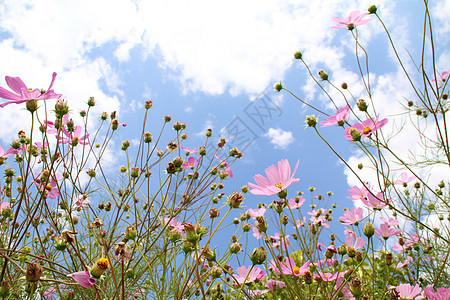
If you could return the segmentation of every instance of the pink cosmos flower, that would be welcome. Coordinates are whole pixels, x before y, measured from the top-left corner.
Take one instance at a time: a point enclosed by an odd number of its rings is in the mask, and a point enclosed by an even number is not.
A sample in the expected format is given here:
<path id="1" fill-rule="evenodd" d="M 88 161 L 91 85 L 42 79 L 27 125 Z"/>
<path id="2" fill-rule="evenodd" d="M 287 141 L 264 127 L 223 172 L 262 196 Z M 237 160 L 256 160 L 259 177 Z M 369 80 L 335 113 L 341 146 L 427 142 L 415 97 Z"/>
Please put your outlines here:
<path id="1" fill-rule="evenodd" d="M 412 286 L 409 284 L 400 284 L 400 285 L 396 287 L 397 291 L 399 294 L 400 299 L 409 300 L 415 299 L 422 291 L 422 289 L 419 284 L 414 285 L 416 286 Z"/>
<path id="2" fill-rule="evenodd" d="M 401 245 L 398 243 L 393 246 L 393 250 L 396 251 L 402 251 L 410 247 L 411 247 L 420 242 L 424 242 L 424 240 L 419 237 L 417 233 L 413 233 L 410 238 L 411 239 L 404 239 L 404 243 L 405 244 Z"/>
<path id="3" fill-rule="evenodd" d="M 306 217 L 303 217 L 302 221 L 301 219 L 295 221 L 295 224 L 294 229 L 297 229 L 305 225 L 306 221 Z"/>
<path id="4" fill-rule="evenodd" d="M 381 216 L 380 215 L 380 219 L 385 223 L 386 223 L 390 226 L 395 226 L 399 225 L 399 221 L 393 218 L 391 218 L 387 219 Z"/>
<path id="5" fill-rule="evenodd" d="M 192 149 L 188 148 L 186 148 L 180 145 L 180 148 L 183 149 L 186 153 L 186 155 L 188 155 L 192 153 L 193 154 L 198 154 L 198 150 L 197 152 L 196 148 Z"/>
<path id="6" fill-rule="evenodd" d="M 337 279 L 339 275 L 339 272 L 337 272 L 333 274 L 332 273 L 320 272 L 319 275 L 315 274 L 312 276 L 318 281 L 320 281 L 321 280 L 326 282 L 333 281 Z"/>
<path id="7" fill-rule="evenodd" d="M 0 104 L 0 107 L 4 107 L 7 105 L 14 103 L 18 104 L 26 102 L 33 99 L 39 100 L 50 99 L 56 99 L 60 98 L 63 94 L 55 94 L 52 88 L 57 74 L 54 72 L 52 76 L 52 80 L 50 85 L 45 93 L 41 93 L 41 89 L 29 89 L 19 77 L 14 77 L 6 76 L 5 79 L 7 84 L 15 93 L 9 91 L 2 87 L 0 87 L 0 98 L 12 101 Z"/>
<path id="8" fill-rule="evenodd" d="M 269 279 L 265 285 L 265 287 L 266 287 L 272 291 L 276 288 L 282 288 L 286 287 L 285 283 L 282 281 L 275 280 L 273 279 Z"/>
<path id="9" fill-rule="evenodd" d="M 244 283 L 250 283 L 256 280 L 260 280 L 265 278 L 266 276 L 265 272 L 261 269 L 257 267 L 253 267 L 253 268 L 250 267 L 248 268 L 244 266 L 240 266 L 242 267 L 237 268 L 236 273 L 237 271 L 237 276 L 235 273 L 234 277 L 235 279 L 238 283 L 240 285 Z"/>
<path id="10" fill-rule="evenodd" d="M 333 29 L 348 28 L 346 29 L 352 30 L 357 26 L 366 24 L 371 20 L 369 19 L 362 19 L 368 14 L 364 13 L 360 13 L 359 9 L 354 11 L 352 12 L 348 16 L 343 19 L 339 17 L 334 17 L 332 20 L 339 25 L 331 27 Z"/>
<path id="11" fill-rule="evenodd" d="M 384 223 L 380 225 L 380 229 L 376 228 L 375 229 L 375 234 L 384 238 L 385 240 L 392 236 L 399 234 L 402 231 L 399 229 L 392 228 L 386 223 Z"/>
<path id="12" fill-rule="evenodd" d="M 336 281 L 335 290 L 338 291 L 343 294 L 343 299 L 352 300 L 356 299 L 355 298 L 349 288 L 348 289 L 349 285 L 347 282 L 341 290 L 341 287 L 344 281 L 342 276 L 339 276 Z"/>
<path id="13" fill-rule="evenodd" d="M 400 269 L 411 263 L 413 260 L 414 259 L 410 256 L 407 256 L 407 257 L 404 262 L 399 262 L 396 266 L 395 268 L 398 269 Z"/>
<path id="14" fill-rule="evenodd" d="M 303 275 L 307 269 L 308 270 L 309 270 L 309 266 L 311 263 L 310 259 L 303 265 L 300 267 L 296 266 L 295 262 L 294 261 L 291 257 L 287 257 L 284 263 L 278 260 L 278 264 L 273 260 L 269 263 L 273 270 L 278 274 L 293 275 L 298 277 Z M 277 266 L 279 265 L 280 267 Z"/>
<path id="15" fill-rule="evenodd" d="M 365 246 L 365 240 L 361 237 L 356 237 L 356 238 L 352 235 L 347 235 L 345 239 L 345 242 L 347 246 L 355 249 L 359 249 Z"/>
<path id="16" fill-rule="evenodd" d="M 343 126 L 347 117 L 348 113 L 350 109 L 349 105 L 346 106 L 338 109 L 336 115 L 330 116 L 327 119 L 327 121 L 323 121 L 319 123 L 322 124 L 322 127 L 326 127 L 331 126 L 337 124 L 341 126 Z"/>
<path id="17" fill-rule="evenodd" d="M 279 247 L 282 243 L 282 247 L 285 249 L 287 249 L 287 245 L 288 247 L 290 244 L 289 239 L 290 235 L 286 235 L 284 238 L 280 238 L 280 237 L 279 233 L 275 233 L 274 236 L 270 236 L 270 237 L 272 241 L 272 247 L 277 248 L 275 247 Z"/>
<path id="18" fill-rule="evenodd" d="M 45 293 L 44 291 L 43 298 L 43 299 L 50 300 L 52 299 L 52 296 L 55 292 L 56 294 L 56 289 L 52 287 L 50 287 L 50 289 L 49 287 Z"/>
<path id="19" fill-rule="evenodd" d="M 361 123 L 356 123 L 350 127 L 345 128 L 345 136 L 347 140 L 352 141 L 358 141 L 362 138 L 369 137 L 372 133 L 381 128 L 388 123 L 388 119 L 386 118 L 380 121 L 378 121 L 379 117 L 378 115 L 375 119 L 376 120 L 368 119 L 367 119 Z"/>
<path id="20" fill-rule="evenodd" d="M 398 180 L 396 180 L 394 184 L 403 185 L 405 187 L 407 186 L 407 182 L 408 183 L 416 179 L 417 178 L 413 175 L 408 177 L 408 176 L 407 172 L 402 172 Z"/>
<path id="21" fill-rule="evenodd" d="M 264 216 L 265 212 L 266 212 L 266 208 L 264 207 L 259 208 L 261 209 L 248 209 L 248 212 L 253 219 L 256 219 L 256 217 L 261 216 L 261 217 Z"/>
<path id="22" fill-rule="evenodd" d="M 89 199 L 88 198 L 85 194 L 84 194 L 77 196 L 75 199 L 74 204 L 79 207 L 83 207 L 81 206 L 86 205 L 90 203 Z"/>
<path id="23" fill-rule="evenodd" d="M 346 197 L 353 200 L 359 200 L 363 198 L 366 198 L 369 193 L 370 185 L 371 184 L 367 183 L 366 186 L 363 186 L 360 188 L 356 186 L 353 186 L 351 190 L 348 190 L 350 197 Z"/>
<path id="24" fill-rule="evenodd" d="M 391 200 L 389 199 L 385 200 L 382 192 L 378 192 L 376 196 L 373 196 L 370 192 L 367 196 L 367 199 L 363 198 L 361 198 L 361 201 L 367 206 L 376 209 L 381 209 L 385 207 L 386 207 L 387 204 L 391 203 Z"/>
<path id="25" fill-rule="evenodd" d="M 278 193 L 286 188 L 292 184 L 299 181 L 299 178 L 293 178 L 298 166 L 298 161 L 293 172 L 291 176 L 291 169 L 289 163 L 286 159 L 284 159 L 278 162 L 278 168 L 273 165 L 269 166 L 265 171 L 267 178 L 266 178 L 259 174 L 255 175 L 254 178 L 257 184 L 248 183 L 252 189 L 250 192 L 255 195 L 261 195 L 272 196 Z"/>
<path id="26" fill-rule="evenodd" d="M 57 185 L 57 180 L 59 180 L 60 176 L 60 174 L 56 174 L 56 182 L 52 175 L 49 177 L 48 181 L 46 180 L 42 180 L 42 173 L 43 172 L 39 173 L 36 179 L 32 181 L 39 189 L 41 192 L 45 190 L 46 194 L 46 196 L 52 199 L 55 199 L 60 197 L 60 192 Z M 47 181 L 47 185 L 44 188 L 43 184 Z"/>
<path id="27" fill-rule="evenodd" d="M 441 76 L 439 76 L 435 79 L 432 79 L 431 82 L 434 83 L 437 81 L 438 82 L 445 82 L 445 81 L 450 74 L 450 71 L 446 71 L 442 72 Z"/>
<path id="28" fill-rule="evenodd" d="M 214 153 L 214 157 L 221 161 L 221 163 L 222 167 L 226 170 L 224 171 L 227 172 L 231 179 L 232 177 L 233 179 L 233 173 L 230 167 L 228 167 L 228 163 L 224 160 L 221 159 L 217 154 L 218 153 Z"/>
<path id="29" fill-rule="evenodd" d="M 2 202 L 0 205 L 0 214 L 5 207 L 11 208 L 10 203 L 8 202 Z"/>
<path id="30" fill-rule="evenodd" d="M 72 278 L 73 279 L 80 285 L 86 288 L 90 288 L 92 285 L 96 283 L 96 279 L 95 278 L 91 278 L 90 272 L 87 270 L 84 271 L 76 272 L 72 274 L 67 275 L 67 276 Z"/>
<path id="31" fill-rule="evenodd" d="M 14 155 L 18 153 L 18 150 L 11 147 L 8 150 L 4 151 L 4 150 L 0 144 L 0 159 L 5 159 L 9 157 L 10 156 Z"/>
<path id="32" fill-rule="evenodd" d="M 358 224 L 360 220 L 361 221 L 363 214 L 363 208 L 353 207 L 349 210 L 344 211 L 344 216 L 339 218 L 339 220 L 342 224 L 347 225 Z"/>
<path id="33" fill-rule="evenodd" d="M 255 225 L 253 228 L 252 226 L 253 235 L 255 238 L 260 239 L 264 236 L 263 235 L 260 231 Z"/>
<path id="34" fill-rule="evenodd" d="M 298 209 L 304 204 L 305 200 L 303 196 L 298 196 L 300 197 L 296 197 L 293 199 L 288 199 L 289 208 L 292 209 Z"/>
<path id="35" fill-rule="evenodd" d="M 69 134 L 65 127 L 66 126 L 68 121 L 69 121 L 69 113 L 67 113 L 61 118 L 61 122 L 60 123 L 61 129 L 64 133 L 65 135 L 69 135 Z M 46 131 L 48 134 L 57 133 L 58 130 L 55 127 L 55 126 L 54 122 L 46 120 L 45 119 L 44 123 L 47 127 L 47 131 Z"/>
<path id="36" fill-rule="evenodd" d="M 181 233 L 184 229 L 184 225 L 175 218 L 171 218 L 168 217 L 164 218 L 164 222 L 168 227 L 172 229 L 176 229 L 180 231 Z"/>
<path id="37" fill-rule="evenodd" d="M 87 140 L 90 134 L 88 133 L 81 137 L 82 129 L 80 126 L 76 126 L 74 132 L 71 132 L 63 131 L 66 136 L 67 137 L 60 137 L 60 142 L 63 144 L 72 143 L 72 145 L 76 145 L 79 143 L 83 145 L 85 145 L 89 144 L 88 140 Z"/>
<path id="38" fill-rule="evenodd" d="M 434 287 L 431 285 L 430 285 L 424 288 L 425 297 L 426 296 L 428 300 L 443 300 L 450 299 L 450 288 L 438 288 L 436 292 L 434 292 Z"/>
<path id="39" fill-rule="evenodd" d="M 189 157 L 187 161 L 188 162 L 183 163 L 183 169 L 193 168 L 200 162 L 201 158 L 201 155 L 197 160 L 197 162 L 194 157 Z"/>

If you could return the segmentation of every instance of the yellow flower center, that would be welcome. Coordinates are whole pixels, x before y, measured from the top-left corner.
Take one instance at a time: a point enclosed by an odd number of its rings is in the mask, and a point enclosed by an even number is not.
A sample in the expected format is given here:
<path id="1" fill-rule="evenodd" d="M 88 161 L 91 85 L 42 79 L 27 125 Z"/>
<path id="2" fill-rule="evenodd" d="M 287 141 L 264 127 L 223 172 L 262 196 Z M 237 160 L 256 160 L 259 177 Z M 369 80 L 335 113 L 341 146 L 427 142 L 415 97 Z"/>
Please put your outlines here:
<path id="1" fill-rule="evenodd" d="M 300 268 L 298 267 L 294 267 L 293 270 L 294 275 L 295 274 L 299 274 L 300 272 Z"/>
<path id="2" fill-rule="evenodd" d="M 52 186 L 48 184 L 45 188 L 46 190 L 51 191 L 52 190 Z"/>
<path id="3" fill-rule="evenodd" d="M 30 88 L 27 90 L 30 92 L 34 91 Z"/>
<path id="4" fill-rule="evenodd" d="M 365 127 L 363 130 L 363 134 L 367 134 L 371 132 L 372 131 L 370 127 Z"/>
<path id="5" fill-rule="evenodd" d="M 109 265 L 109 263 L 107 259 L 105 258 L 100 258 L 97 262 L 97 266 L 101 268 L 103 270 L 104 270 L 108 269 Z"/>
<path id="6" fill-rule="evenodd" d="M 282 189 L 282 187 L 283 187 L 281 183 L 277 183 L 279 184 L 275 184 L 276 187 L 280 189 Z"/>

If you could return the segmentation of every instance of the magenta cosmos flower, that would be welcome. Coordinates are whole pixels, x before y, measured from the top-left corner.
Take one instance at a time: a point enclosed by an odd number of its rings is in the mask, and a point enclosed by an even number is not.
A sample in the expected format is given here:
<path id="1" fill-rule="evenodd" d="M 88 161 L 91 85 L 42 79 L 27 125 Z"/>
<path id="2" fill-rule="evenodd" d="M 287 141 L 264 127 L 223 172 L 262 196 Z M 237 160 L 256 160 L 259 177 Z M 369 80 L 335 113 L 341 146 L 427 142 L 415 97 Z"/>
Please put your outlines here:
<path id="1" fill-rule="evenodd" d="M 56 174 L 55 179 L 56 177 L 56 180 L 51 176 L 47 179 L 44 180 L 42 177 L 43 173 L 42 171 L 37 177 L 39 177 L 32 181 L 39 189 L 41 192 L 45 191 L 46 196 L 52 199 L 55 199 L 60 197 L 60 192 L 56 181 L 60 179 L 60 174 Z M 46 186 L 43 185 L 46 183 Z"/>
<path id="2" fill-rule="evenodd" d="M 310 259 L 303 265 L 300 267 L 296 266 L 295 262 L 291 257 L 287 257 L 285 260 L 285 264 L 280 261 L 279 260 L 277 264 L 273 259 L 270 263 L 270 265 L 274 271 L 278 274 L 290 275 L 294 275 L 298 277 L 304 275 L 305 271 L 309 270 L 309 266 L 311 263 Z"/>
<path id="3" fill-rule="evenodd" d="M 343 19 L 339 17 L 334 17 L 332 20 L 339 25 L 331 27 L 333 29 L 348 28 L 346 29 L 352 30 L 357 26 L 366 24 L 371 20 L 369 19 L 364 19 L 364 17 L 368 14 L 364 13 L 360 13 L 359 9 L 351 12 L 348 16 Z"/>
<path id="4" fill-rule="evenodd" d="M 381 128 L 388 123 L 388 119 L 386 118 L 380 121 L 378 121 L 379 117 L 378 115 L 375 119 L 376 120 L 368 119 L 367 119 L 361 123 L 356 123 L 352 126 L 345 129 L 345 136 L 347 140 L 352 141 L 358 141 L 362 138 L 369 137 L 372 133 Z"/>
<path id="5" fill-rule="evenodd" d="M 322 127 L 326 127 L 338 124 L 339 126 L 343 126 L 347 117 L 350 108 L 347 104 L 347 106 L 338 109 L 336 114 L 332 116 L 329 116 L 326 121 L 323 121 L 319 123 L 322 124 Z"/>
<path id="6" fill-rule="evenodd" d="M 92 278 L 91 277 L 90 273 L 88 270 L 84 270 L 86 271 L 77 272 L 67 275 L 67 276 L 72 278 L 73 279 L 80 285 L 86 288 L 90 288 L 92 285 L 96 283 L 96 279 Z"/>
<path id="7" fill-rule="evenodd" d="M 298 161 L 291 176 L 291 169 L 289 163 L 287 159 L 284 159 L 278 162 L 278 168 L 273 165 L 269 166 L 265 171 L 267 178 L 266 178 L 259 174 L 255 175 L 254 178 L 257 184 L 248 183 L 252 189 L 250 192 L 255 195 L 261 195 L 272 196 L 280 192 L 292 184 L 299 181 L 299 178 L 293 178 L 298 166 L 299 161 Z"/>
<path id="8" fill-rule="evenodd" d="M 265 278 L 266 276 L 265 272 L 261 269 L 257 267 L 253 267 L 253 268 L 250 267 L 248 268 L 244 266 L 240 266 L 237 270 L 236 269 L 237 275 L 233 275 L 238 284 L 240 285 L 244 283 L 250 283 L 256 280 L 260 280 Z"/>
<path id="9" fill-rule="evenodd" d="M 7 105 L 14 103 L 19 104 L 34 99 L 38 100 L 51 99 L 58 99 L 63 95 L 54 93 L 53 89 L 51 89 L 57 75 L 54 71 L 52 78 L 52 80 L 48 89 L 46 92 L 42 93 L 40 89 L 29 89 L 19 77 L 14 77 L 6 76 L 5 80 L 7 84 L 15 93 L 9 91 L 4 88 L 0 87 L 0 98 L 12 101 L 0 104 L 2 108 Z"/>
<path id="10" fill-rule="evenodd" d="M 7 150 L 5 152 L 1 145 L 0 144 L 0 159 L 5 159 L 9 157 L 10 156 L 14 155 L 18 153 L 18 150 L 15 149 L 11 147 Z"/>
<path id="11" fill-rule="evenodd" d="M 67 137 L 60 137 L 60 142 L 63 144 L 71 143 L 73 147 L 79 144 L 85 145 L 89 144 L 88 139 L 88 138 L 90 134 L 88 133 L 83 136 L 81 136 L 82 132 L 82 128 L 80 126 L 76 126 L 74 132 L 67 132 L 63 131 L 66 136 Z"/>
<path id="12" fill-rule="evenodd" d="M 201 158 L 201 155 L 196 161 L 194 157 L 189 157 L 187 161 L 188 162 L 183 163 L 182 167 L 184 168 L 182 169 L 193 168 L 200 162 Z"/>

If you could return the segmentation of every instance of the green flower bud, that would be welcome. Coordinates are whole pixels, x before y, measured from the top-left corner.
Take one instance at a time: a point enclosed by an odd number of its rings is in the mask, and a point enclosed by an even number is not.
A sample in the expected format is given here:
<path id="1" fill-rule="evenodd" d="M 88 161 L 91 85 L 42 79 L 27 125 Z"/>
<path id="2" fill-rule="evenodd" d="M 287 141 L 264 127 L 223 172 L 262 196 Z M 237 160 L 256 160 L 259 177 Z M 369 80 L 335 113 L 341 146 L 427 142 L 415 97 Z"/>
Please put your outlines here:
<path id="1" fill-rule="evenodd" d="M 366 222 L 364 226 L 364 234 L 367 238 L 371 238 L 374 234 L 374 226 L 372 222 Z"/>
<path id="2" fill-rule="evenodd" d="M 265 247 L 261 246 L 262 247 L 255 248 L 252 253 L 250 257 L 251 260 L 254 266 L 255 265 L 262 264 L 267 258 L 267 251 Z"/>

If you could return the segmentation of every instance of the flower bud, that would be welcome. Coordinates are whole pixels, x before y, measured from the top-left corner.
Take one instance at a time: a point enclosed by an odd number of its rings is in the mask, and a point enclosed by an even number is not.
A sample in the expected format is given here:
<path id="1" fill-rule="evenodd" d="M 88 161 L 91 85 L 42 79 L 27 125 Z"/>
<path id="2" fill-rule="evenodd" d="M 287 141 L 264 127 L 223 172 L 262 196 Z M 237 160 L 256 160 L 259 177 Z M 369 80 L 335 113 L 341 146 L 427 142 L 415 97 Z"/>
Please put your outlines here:
<path id="1" fill-rule="evenodd" d="M 146 100 L 144 106 L 146 110 L 150 109 L 152 106 L 153 105 L 152 100 Z"/>
<path id="2" fill-rule="evenodd" d="M 282 83 L 280 82 L 278 83 L 277 83 L 274 85 L 274 89 L 278 92 L 280 92 L 283 88 Z"/>
<path id="3" fill-rule="evenodd" d="M 345 82 L 344 81 L 341 85 L 342 90 L 343 89 L 347 89 L 348 88 L 348 84 Z"/>
<path id="4" fill-rule="evenodd" d="M 93 107 L 91 106 L 95 106 L 96 102 L 95 103 L 95 98 L 93 97 L 89 97 L 88 102 L 87 101 L 88 106 Z"/>
<path id="5" fill-rule="evenodd" d="M 353 140 L 354 141 L 360 141 L 361 137 L 361 136 L 360 132 L 356 129 L 352 127 L 352 128 L 349 129 L 349 133 Z"/>
<path id="6" fill-rule="evenodd" d="M 220 215 L 220 211 L 216 208 L 211 208 L 210 211 L 210 218 L 212 219 L 216 218 Z"/>
<path id="7" fill-rule="evenodd" d="M 318 121 L 318 119 L 314 116 L 316 115 L 309 115 L 308 117 L 307 115 L 305 122 L 308 127 L 316 127 L 316 125 Z"/>
<path id="8" fill-rule="evenodd" d="M 328 74 L 326 73 L 322 70 L 321 69 L 318 73 L 319 77 L 323 80 L 325 81 L 328 80 Z"/>
<path id="9" fill-rule="evenodd" d="M 234 242 L 236 243 L 231 244 L 230 247 L 230 253 L 235 254 L 240 253 L 238 252 L 242 251 L 242 244 L 240 243 Z"/>
<path id="10" fill-rule="evenodd" d="M 360 279 L 360 278 L 357 277 L 353 279 L 350 285 L 350 290 L 355 297 L 357 297 L 361 296 L 363 292 L 362 287 L 362 283 Z"/>
<path id="11" fill-rule="evenodd" d="M 394 255 L 390 252 L 388 252 L 387 254 L 386 252 L 385 259 L 386 265 L 388 265 L 388 266 L 392 264 L 393 256 Z"/>
<path id="12" fill-rule="evenodd" d="M 152 141 L 152 134 L 148 132 L 145 132 L 144 135 L 144 142 L 147 143 L 151 143 Z"/>
<path id="13" fill-rule="evenodd" d="M 126 140 L 122 142 L 121 150 L 125 151 L 126 150 L 127 150 L 130 145 L 130 142 L 127 140 Z"/>
<path id="14" fill-rule="evenodd" d="M 137 236 L 137 232 L 135 227 L 133 226 L 127 226 L 125 229 L 125 238 L 129 240 L 135 240 Z"/>
<path id="15" fill-rule="evenodd" d="M 174 243 L 181 239 L 182 237 L 182 233 L 179 229 L 173 228 L 169 233 L 169 237 L 170 241 Z"/>
<path id="16" fill-rule="evenodd" d="M 220 267 L 216 266 L 213 266 L 211 269 L 210 273 L 212 277 L 216 279 L 221 277 L 222 273 L 223 275 L 223 271 Z"/>
<path id="17" fill-rule="evenodd" d="M 32 113 L 38 109 L 38 104 L 36 99 L 33 99 L 26 101 L 26 109 L 30 112 Z"/>
<path id="18" fill-rule="evenodd" d="M 244 199 L 242 193 L 236 191 L 232 193 L 231 193 L 229 197 L 228 196 L 228 201 L 227 201 L 231 208 L 239 208 L 240 206 L 240 205 Z"/>
<path id="19" fill-rule="evenodd" d="M 130 176 L 133 178 L 135 178 L 139 177 L 139 173 L 140 169 L 137 167 L 132 167 L 130 172 Z"/>
<path id="20" fill-rule="evenodd" d="M 366 222 L 364 226 L 364 235 L 368 238 L 370 239 L 374 234 L 374 226 L 372 222 Z"/>
<path id="21" fill-rule="evenodd" d="M 368 106 L 365 100 L 363 99 L 359 99 L 357 102 L 357 106 L 360 111 L 366 112 L 368 107 Z"/>
<path id="22" fill-rule="evenodd" d="M 166 123 L 171 121 L 171 116 L 169 115 L 165 115 L 163 119 Z"/>
<path id="23" fill-rule="evenodd" d="M 43 267 L 36 263 L 28 263 L 27 265 L 26 274 L 25 276 L 27 281 L 30 282 L 35 282 L 39 281 L 43 271 Z"/>
<path id="24" fill-rule="evenodd" d="M 260 232 L 264 232 L 265 233 L 267 231 L 268 227 L 266 219 L 262 216 L 258 216 L 256 219 L 257 221 L 255 225 Z"/>
<path id="25" fill-rule="evenodd" d="M 339 247 L 338 248 L 338 254 L 342 255 L 342 256 L 346 254 L 347 254 L 347 246 L 344 244 L 343 244 Z"/>
<path id="26" fill-rule="evenodd" d="M 209 262 L 214 262 L 216 259 L 216 252 L 211 250 L 209 245 L 207 245 L 202 248 L 202 256 Z"/>
<path id="27" fill-rule="evenodd" d="M 311 272 L 312 271 L 306 270 L 302 275 L 302 277 L 304 280 L 306 284 L 312 284 L 313 280 L 313 276 Z"/>
<path id="28" fill-rule="evenodd" d="M 261 246 L 262 247 L 255 248 L 252 253 L 250 257 L 251 260 L 254 266 L 255 265 L 262 264 L 267 258 L 267 251 L 265 247 Z"/>
<path id="29" fill-rule="evenodd" d="M 296 51 L 294 54 L 294 58 L 297 59 L 302 59 L 302 55 L 301 51 Z"/>
<path id="30" fill-rule="evenodd" d="M 377 10 L 377 7 L 374 5 L 370 5 L 368 9 L 369 14 L 375 14 Z"/>

